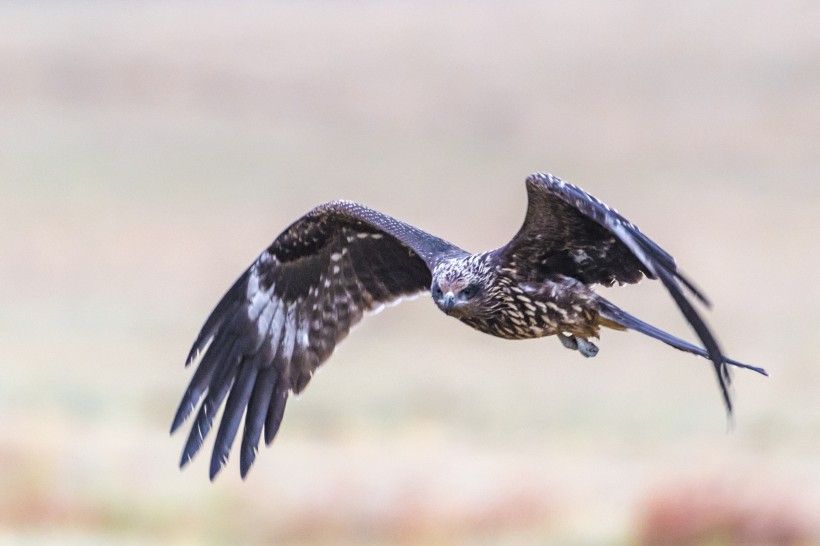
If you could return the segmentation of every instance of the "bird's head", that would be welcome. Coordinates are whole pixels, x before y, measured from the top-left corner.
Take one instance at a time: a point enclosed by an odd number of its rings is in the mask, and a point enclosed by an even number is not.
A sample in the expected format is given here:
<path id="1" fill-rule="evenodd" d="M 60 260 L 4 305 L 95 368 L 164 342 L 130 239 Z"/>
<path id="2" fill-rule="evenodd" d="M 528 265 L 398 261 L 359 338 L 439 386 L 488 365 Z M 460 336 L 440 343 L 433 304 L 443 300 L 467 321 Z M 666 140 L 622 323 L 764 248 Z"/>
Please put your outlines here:
<path id="1" fill-rule="evenodd" d="M 444 313 L 457 318 L 480 315 L 485 307 L 485 300 L 489 297 L 488 290 L 491 286 L 488 271 L 486 264 L 475 256 L 470 256 L 465 258 L 455 259 L 445 263 L 435 269 L 431 287 L 431 294 L 436 304 Z"/>

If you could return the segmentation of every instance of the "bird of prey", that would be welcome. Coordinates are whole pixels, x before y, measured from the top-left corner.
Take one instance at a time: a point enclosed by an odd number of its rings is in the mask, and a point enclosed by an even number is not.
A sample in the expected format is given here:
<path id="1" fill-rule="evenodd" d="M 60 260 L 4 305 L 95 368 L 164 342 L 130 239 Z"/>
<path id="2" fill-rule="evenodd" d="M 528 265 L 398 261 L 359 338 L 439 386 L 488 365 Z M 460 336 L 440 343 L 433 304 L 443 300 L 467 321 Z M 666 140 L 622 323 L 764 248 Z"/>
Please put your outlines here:
<path id="1" fill-rule="evenodd" d="M 691 301 L 709 302 L 678 270 L 673 258 L 620 214 L 581 189 L 550 174 L 536 173 L 526 179 L 528 206 L 523 225 L 511 241 L 498 249 L 473 254 L 415 227 L 354 202 L 332 200 L 313 209 L 284 230 L 227 291 L 204 324 L 189 353 L 186 366 L 203 355 L 178 408 L 171 430 L 176 430 L 204 396 L 179 464 L 183 467 L 201 447 L 223 400 L 227 400 L 212 454 L 210 473 L 212 481 L 225 463 L 244 414 L 244 427 L 240 455 L 240 472 L 243 479 L 254 461 L 263 429 L 266 445 L 271 443 L 279 428 L 289 393 L 301 393 L 315 371 L 361 318 L 403 298 L 429 292 L 439 310 L 482 332 L 507 339 L 524 339 L 555 335 L 564 346 L 592 358 L 599 350 L 590 339 L 597 338 L 601 327 L 638 331 L 680 350 L 707 358 L 713 363 L 727 412 L 732 412 L 727 364 L 767 374 L 765 370 L 727 358 Z M 637 283 L 644 276 L 661 281 L 705 347 L 701 348 L 671 335 L 636 318 L 593 291 L 592 284 Z"/>

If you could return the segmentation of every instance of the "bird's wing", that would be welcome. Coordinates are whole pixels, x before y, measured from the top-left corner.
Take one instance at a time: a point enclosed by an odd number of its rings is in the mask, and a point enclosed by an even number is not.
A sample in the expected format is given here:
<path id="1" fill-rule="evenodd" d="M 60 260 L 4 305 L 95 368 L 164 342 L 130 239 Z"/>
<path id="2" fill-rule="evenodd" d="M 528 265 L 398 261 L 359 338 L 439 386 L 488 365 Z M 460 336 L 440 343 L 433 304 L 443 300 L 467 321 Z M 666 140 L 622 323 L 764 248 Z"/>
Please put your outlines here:
<path id="1" fill-rule="evenodd" d="M 645 275 L 662 282 L 702 342 L 715 366 L 724 400 L 730 413 L 731 407 L 727 384 L 730 380 L 724 357 L 714 337 L 681 286 L 685 286 L 694 296 L 708 306 L 709 302 L 697 288 L 679 272 L 672 257 L 616 211 L 581 189 L 550 174 L 536 173 L 527 177 L 528 209 L 523 226 L 508 244 L 496 251 L 502 263 L 514 264 L 517 272 L 524 278 L 535 281 L 543 280 L 546 276 L 560 274 L 576 278 L 588 284 L 636 283 Z"/>
<path id="2" fill-rule="evenodd" d="M 528 208 L 522 227 L 509 243 L 500 250 L 506 259 L 515 261 L 518 268 L 537 278 L 552 274 L 560 274 L 572 277 L 589 284 L 637 283 L 645 274 L 650 278 L 657 278 L 657 269 L 662 268 L 681 278 L 673 258 L 616 211 L 581 189 L 550 174 L 536 173 L 527 178 Z M 702 295 L 692 287 L 699 298 L 703 299 Z M 689 287 L 689 281 L 681 279 Z"/>
<path id="3" fill-rule="evenodd" d="M 171 431 L 178 429 L 203 396 L 204 398 L 184 449 L 181 465 L 185 464 L 198 452 L 224 398 L 228 397 L 215 442 L 210 471 L 212 480 L 225 463 L 243 414 L 245 418 L 241 450 L 241 473 L 244 478 L 254 459 L 264 425 L 266 443 L 270 443 L 277 432 L 289 392 L 301 392 L 313 374 L 365 313 L 376 311 L 385 304 L 429 290 L 432 269 L 440 258 L 464 252 L 460 249 L 414 227 L 357 204 L 338 200 L 314 209 L 287 228 L 234 283 L 207 319 L 186 360 L 188 365 L 204 352 L 176 413 Z"/>

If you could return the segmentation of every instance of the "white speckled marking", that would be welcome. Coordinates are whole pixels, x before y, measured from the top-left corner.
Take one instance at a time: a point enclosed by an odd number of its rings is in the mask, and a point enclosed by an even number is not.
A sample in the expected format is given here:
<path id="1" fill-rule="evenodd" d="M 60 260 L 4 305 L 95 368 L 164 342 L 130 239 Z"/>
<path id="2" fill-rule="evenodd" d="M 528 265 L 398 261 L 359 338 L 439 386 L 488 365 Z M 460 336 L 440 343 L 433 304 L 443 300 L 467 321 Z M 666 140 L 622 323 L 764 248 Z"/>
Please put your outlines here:
<path id="1" fill-rule="evenodd" d="M 296 323 L 296 304 L 293 303 L 287 306 L 287 314 L 284 321 L 284 338 L 282 342 L 282 359 L 289 363 L 291 360 L 296 339 L 297 329 L 298 327 Z"/>
<path id="2" fill-rule="evenodd" d="M 274 309 L 272 313 L 273 317 L 271 321 L 271 325 L 269 331 L 271 337 L 270 340 L 271 351 L 274 356 L 277 352 L 280 339 L 285 320 L 285 313 L 283 301 L 275 297 L 270 304 Z"/>
<path id="3" fill-rule="evenodd" d="M 266 291 L 261 289 L 259 283 L 259 278 L 254 270 L 248 280 L 248 286 L 246 292 L 246 297 L 248 301 L 247 314 L 250 321 L 255 322 L 260 314 L 269 303 L 273 292 L 273 285 Z"/>
<path id="4" fill-rule="evenodd" d="M 591 259 L 587 253 L 582 249 L 573 249 L 570 253 L 574 262 L 578 264 L 581 264 L 587 261 L 590 261 Z"/>
<path id="5" fill-rule="evenodd" d="M 273 319 L 274 309 L 276 306 L 274 302 L 270 300 L 268 300 L 256 323 L 259 337 L 264 338 L 268 333 L 271 323 Z"/>
<path id="6" fill-rule="evenodd" d="M 306 318 L 300 322 L 299 333 L 297 339 L 298 346 L 303 350 L 309 346 L 309 342 L 310 320 Z"/>

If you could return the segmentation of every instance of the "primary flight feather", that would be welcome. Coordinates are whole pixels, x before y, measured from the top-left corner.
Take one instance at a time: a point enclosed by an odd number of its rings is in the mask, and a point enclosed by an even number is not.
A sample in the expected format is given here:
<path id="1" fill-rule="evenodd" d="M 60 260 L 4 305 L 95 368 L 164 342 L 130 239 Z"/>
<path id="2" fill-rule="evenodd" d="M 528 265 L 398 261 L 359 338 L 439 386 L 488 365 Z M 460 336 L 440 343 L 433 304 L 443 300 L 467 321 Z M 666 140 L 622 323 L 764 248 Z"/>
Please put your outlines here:
<path id="1" fill-rule="evenodd" d="M 277 433 L 289 394 L 302 392 L 315 370 L 365 314 L 404 297 L 429 292 L 439 309 L 480 331 L 510 340 L 557 335 L 563 345 L 591 358 L 599 351 L 589 338 L 597 338 L 601 327 L 636 330 L 676 348 L 710 359 L 713 364 L 728 413 L 732 412 L 727 364 L 766 374 L 765 370 L 726 358 L 691 301 L 691 296 L 708 305 L 707 300 L 677 269 L 674 259 L 621 215 L 581 189 L 550 174 L 537 173 L 527 177 L 528 208 L 523 226 L 507 245 L 491 251 L 472 254 L 426 232 L 356 203 L 338 200 L 318 206 L 288 227 L 234 283 L 207 319 L 189 353 L 186 365 L 203 355 L 176 412 L 171 431 L 176 430 L 202 400 L 182 455 L 182 466 L 198 452 L 213 423 L 216 412 L 227 396 L 211 459 L 210 476 L 214 478 L 226 461 L 244 414 L 239 470 L 244 478 L 254 460 L 262 433 L 268 445 Z M 637 283 L 644 276 L 662 282 L 706 348 L 701 348 L 660 330 L 632 316 L 593 291 L 591 284 Z"/>

